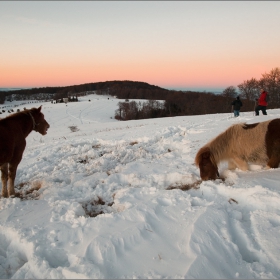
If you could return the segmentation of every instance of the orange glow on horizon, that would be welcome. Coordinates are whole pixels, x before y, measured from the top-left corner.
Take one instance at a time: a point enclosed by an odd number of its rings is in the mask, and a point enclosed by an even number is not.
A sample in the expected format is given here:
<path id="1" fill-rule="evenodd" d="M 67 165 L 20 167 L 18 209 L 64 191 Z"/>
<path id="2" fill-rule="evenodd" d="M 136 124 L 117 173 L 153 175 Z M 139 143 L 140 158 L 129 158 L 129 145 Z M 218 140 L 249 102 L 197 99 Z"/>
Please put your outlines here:
<path id="1" fill-rule="evenodd" d="M 170 61 L 158 62 L 150 60 L 154 63 L 141 62 L 135 62 L 123 63 L 117 62 L 114 64 L 97 62 L 94 64 L 80 62 L 75 64 L 63 64 L 47 63 L 40 65 L 13 64 L 8 67 L 0 64 L 0 88 L 17 88 L 62 86 L 66 86 L 114 80 L 127 80 L 144 82 L 166 88 L 209 87 L 217 88 L 231 86 L 236 86 L 246 80 L 253 78 L 260 79 L 261 75 L 276 67 L 275 66 L 269 67 L 266 65 L 254 65 L 243 67 L 237 64 L 230 67 L 226 67 L 222 65 L 209 63 L 202 66 L 195 64 L 192 65 Z"/>
<path id="2" fill-rule="evenodd" d="M 114 3 L 103 1 L 75 1 L 68 5 L 58 1 L 34 2 L 24 1 L 15 3 L 11 1 L 1 1 L 0 6 L 1 41 L 0 62 L 0 88 L 66 86 L 97 82 L 116 80 L 140 81 L 166 88 L 208 87 L 217 88 L 235 86 L 251 78 L 260 79 L 262 75 L 279 66 L 280 56 L 280 41 L 276 31 L 280 21 L 279 12 L 280 4 L 276 1 L 262 1 L 254 3 L 247 1 L 226 1 L 222 3 L 191 1 L 169 1 L 165 2 L 149 1 L 130 2 L 122 1 Z M 259 20 L 265 15 L 266 20 Z"/>

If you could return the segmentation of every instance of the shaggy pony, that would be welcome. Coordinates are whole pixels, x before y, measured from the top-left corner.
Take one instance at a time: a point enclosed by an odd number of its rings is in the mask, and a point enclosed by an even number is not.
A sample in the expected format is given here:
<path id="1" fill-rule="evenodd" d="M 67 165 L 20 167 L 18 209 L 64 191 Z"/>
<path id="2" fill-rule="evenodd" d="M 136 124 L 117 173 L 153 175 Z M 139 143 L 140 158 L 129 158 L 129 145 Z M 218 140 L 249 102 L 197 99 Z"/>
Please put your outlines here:
<path id="1" fill-rule="evenodd" d="M 233 125 L 201 148 L 197 153 L 195 159 L 195 163 L 200 169 L 200 175 L 203 180 L 214 180 L 219 177 L 218 168 L 219 163 L 227 160 L 229 169 L 233 169 L 238 168 L 244 171 L 248 170 L 248 163 L 252 163 L 266 165 L 266 168 L 278 168 L 280 161 L 280 119 L 275 119 L 267 121 L 253 124 L 242 123 Z"/>

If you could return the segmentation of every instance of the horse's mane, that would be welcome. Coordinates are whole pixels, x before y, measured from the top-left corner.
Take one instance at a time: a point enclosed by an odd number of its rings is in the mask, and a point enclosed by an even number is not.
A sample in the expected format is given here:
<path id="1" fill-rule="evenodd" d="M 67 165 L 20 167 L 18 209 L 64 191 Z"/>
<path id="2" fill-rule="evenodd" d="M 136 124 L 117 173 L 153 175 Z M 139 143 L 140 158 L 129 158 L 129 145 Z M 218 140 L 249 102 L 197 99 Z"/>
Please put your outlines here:
<path id="1" fill-rule="evenodd" d="M 33 111 L 37 108 L 32 108 L 30 109 L 25 109 L 24 111 L 16 112 L 7 116 L 4 118 L 2 120 L 10 118 L 17 118 L 19 116 L 24 115 L 22 114 L 28 115 L 30 111 L 31 112 Z"/>

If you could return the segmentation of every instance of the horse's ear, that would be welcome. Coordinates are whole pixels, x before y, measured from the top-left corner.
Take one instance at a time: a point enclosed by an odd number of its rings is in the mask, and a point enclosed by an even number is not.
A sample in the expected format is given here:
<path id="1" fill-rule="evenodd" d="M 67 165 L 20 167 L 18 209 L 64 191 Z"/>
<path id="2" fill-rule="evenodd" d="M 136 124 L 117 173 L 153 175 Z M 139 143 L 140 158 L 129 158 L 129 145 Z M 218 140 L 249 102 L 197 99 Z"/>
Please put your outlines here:
<path id="1" fill-rule="evenodd" d="M 40 112 L 41 112 L 42 105 L 37 109 L 39 113 Z"/>

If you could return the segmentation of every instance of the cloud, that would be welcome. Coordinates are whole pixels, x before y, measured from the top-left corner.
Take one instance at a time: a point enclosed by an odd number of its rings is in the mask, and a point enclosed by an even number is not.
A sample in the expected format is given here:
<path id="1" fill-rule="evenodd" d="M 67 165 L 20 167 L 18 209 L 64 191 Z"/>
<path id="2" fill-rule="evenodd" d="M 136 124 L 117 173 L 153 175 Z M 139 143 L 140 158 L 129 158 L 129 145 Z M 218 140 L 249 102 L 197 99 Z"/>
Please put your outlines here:
<path id="1" fill-rule="evenodd" d="M 11 19 L 17 22 L 19 22 L 25 24 L 33 25 L 48 26 L 53 26 L 52 22 L 39 20 L 35 18 L 24 17 L 20 16 L 8 15 L 7 18 Z"/>

